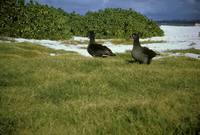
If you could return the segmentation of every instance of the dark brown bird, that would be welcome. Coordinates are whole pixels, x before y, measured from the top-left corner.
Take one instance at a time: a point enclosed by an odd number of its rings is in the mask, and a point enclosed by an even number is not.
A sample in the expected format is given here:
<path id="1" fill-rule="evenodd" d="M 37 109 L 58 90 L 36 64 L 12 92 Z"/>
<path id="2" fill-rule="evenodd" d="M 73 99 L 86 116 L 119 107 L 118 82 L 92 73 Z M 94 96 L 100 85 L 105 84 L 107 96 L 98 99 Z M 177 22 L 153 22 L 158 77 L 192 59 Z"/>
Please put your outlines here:
<path id="1" fill-rule="evenodd" d="M 153 57 L 154 57 L 159 54 L 157 54 L 157 53 L 150 49 L 146 47 L 142 47 L 139 40 L 139 35 L 137 34 L 133 34 L 132 37 L 134 41 L 133 42 L 133 48 L 131 53 L 133 58 L 138 62 L 141 64 L 150 64 Z"/>
<path id="2" fill-rule="evenodd" d="M 90 40 L 89 43 L 88 47 L 87 48 L 88 53 L 94 57 L 101 57 L 112 56 L 116 56 L 109 48 L 100 44 L 97 44 L 95 41 L 95 33 L 93 31 L 89 31 L 91 32 L 88 32 L 88 36 Z"/>

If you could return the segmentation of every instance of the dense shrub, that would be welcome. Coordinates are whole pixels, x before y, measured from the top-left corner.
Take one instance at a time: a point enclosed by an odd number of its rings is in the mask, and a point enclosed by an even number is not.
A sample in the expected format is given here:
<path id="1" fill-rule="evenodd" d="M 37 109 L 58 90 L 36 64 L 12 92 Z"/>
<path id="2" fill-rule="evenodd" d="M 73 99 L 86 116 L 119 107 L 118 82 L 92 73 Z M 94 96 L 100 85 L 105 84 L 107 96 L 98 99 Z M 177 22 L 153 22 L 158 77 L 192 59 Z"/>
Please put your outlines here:
<path id="1" fill-rule="evenodd" d="M 104 10 L 100 10 L 96 12 L 88 12 L 86 15 L 82 16 L 74 12 L 69 14 L 65 12 L 61 9 L 57 9 L 46 5 L 41 5 L 32 1 L 26 5 L 24 0 L 19 0 L 18 3 L 13 0 L 5 0 L 0 2 L 1 9 L 0 12 L 1 13 L 0 20 L 0 36 L 19 37 L 25 38 L 44 39 L 64 39 L 69 38 L 73 35 L 82 36 L 86 36 L 87 32 L 91 30 L 95 31 L 97 38 L 127 38 L 133 33 L 142 33 L 142 37 L 162 36 L 163 32 L 154 21 L 150 20 L 146 17 L 130 9 L 128 10 L 117 8 L 108 8 Z"/>
<path id="2" fill-rule="evenodd" d="M 7 5 L 10 3 L 5 3 L 1 11 L 3 15 L 1 18 L 1 22 L 0 35 L 4 36 L 17 37 L 29 38 L 42 39 L 62 39 L 69 38 L 71 35 L 70 30 L 70 26 L 66 24 L 68 24 L 69 19 L 65 13 L 65 12 L 60 9 L 55 9 L 55 8 L 37 4 L 30 4 L 23 6 L 25 5 L 14 4 L 13 6 Z"/>
<path id="3" fill-rule="evenodd" d="M 87 31 L 92 30 L 93 30 L 97 33 L 97 37 L 100 38 L 123 38 L 128 37 L 133 33 L 143 33 L 141 34 L 143 37 L 162 36 L 163 32 L 154 21 L 150 20 L 146 17 L 136 12 L 131 9 L 127 10 L 118 8 L 108 8 L 104 10 L 100 10 L 96 12 L 88 12 L 85 16 L 81 16 L 77 14 L 72 13 L 71 16 L 71 21 L 72 19 L 71 26 L 72 30 L 71 30 L 74 35 L 78 35 L 82 36 L 86 35 Z"/>

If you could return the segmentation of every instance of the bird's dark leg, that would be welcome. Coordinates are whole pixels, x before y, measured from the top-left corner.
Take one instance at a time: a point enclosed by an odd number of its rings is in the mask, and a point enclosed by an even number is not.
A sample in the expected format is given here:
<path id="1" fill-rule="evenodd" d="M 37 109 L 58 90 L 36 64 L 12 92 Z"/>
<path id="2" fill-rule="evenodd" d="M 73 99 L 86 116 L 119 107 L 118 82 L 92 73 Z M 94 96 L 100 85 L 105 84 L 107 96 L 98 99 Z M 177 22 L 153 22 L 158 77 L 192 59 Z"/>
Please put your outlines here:
<path id="1" fill-rule="evenodd" d="M 152 63 L 151 62 L 151 59 L 148 59 L 147 65 L 148 64 Z"/>
<path id="2" fill-rule="evenodd" d="M 139 61 L 138 60 L 139 64 L 143 64 L 143 62 Z"/>
<path id="3" fill-rule="evenodd" d="M 144 65 L 145 64 L 149 64 L 149 58 L 147 57 L 146 56 L 143 60 Z"/>

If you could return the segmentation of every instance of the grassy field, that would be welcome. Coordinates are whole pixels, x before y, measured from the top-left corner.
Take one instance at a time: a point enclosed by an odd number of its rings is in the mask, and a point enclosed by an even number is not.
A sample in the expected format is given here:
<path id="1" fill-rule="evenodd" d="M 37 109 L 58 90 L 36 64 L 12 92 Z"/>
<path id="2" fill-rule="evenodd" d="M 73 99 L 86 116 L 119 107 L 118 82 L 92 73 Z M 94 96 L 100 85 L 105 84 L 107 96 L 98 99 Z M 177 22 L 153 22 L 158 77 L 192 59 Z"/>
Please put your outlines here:
<path id="1" fill-rule="evenodd" d="M 112 38 L 111 43 L 116 44 L 122 44 L 129 45 L 133 44 L 133 40 L 131 39 L 113 39 Z M 151 40 L 148 40 L 144 41 L 140 41 L 141 44 L 146 44 L 159 43 L 164 43 L 167 41 L 159 40 L 161 41 Z"/>
<path id="2" fill-rule="evenodd" d="M 119 55 L 111 58 L 89 58 L 83 57 L 75 53 L 69 53 L 62 51 L 57 51 L 45 48 L 38 45 L 34 45 L 27 43 L 0 43 L 0 135 L 12 134 L 29 135 L 33 134 L 50 135 L 132 135 L 184 135 L 189 134 L 194 135 L 199 130 L 200 124 L 200 61 L 184 57 L 159 59 L 160 60 L 153 61 L 151 65 L 142 65 L 135 63 L 130 64 L 127 61 L 132 59 L 129 53 Z M 53 53 L 60 55 L 52 57 L 48 54 Z"/>
<path id="3" fill-rule="evenodd" d="M 191 49 L 185 50 L 173 50 L 168 52 L 177 53 L 189 53 L 200 54 L 200 51 L 196 49 L 192 48 Z"/>

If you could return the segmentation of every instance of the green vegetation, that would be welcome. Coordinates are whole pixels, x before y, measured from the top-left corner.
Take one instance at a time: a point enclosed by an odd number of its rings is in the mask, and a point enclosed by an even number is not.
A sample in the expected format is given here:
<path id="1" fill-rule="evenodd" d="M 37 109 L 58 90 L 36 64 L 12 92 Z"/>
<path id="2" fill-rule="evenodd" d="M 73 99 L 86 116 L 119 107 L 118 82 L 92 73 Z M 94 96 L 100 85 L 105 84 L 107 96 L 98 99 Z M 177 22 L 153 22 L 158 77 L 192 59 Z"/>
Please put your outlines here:
<path id="1" fill-rule="evenodd" d="M 0 35 L 2 36 L 15 37 L 27 38 L 42 39 L 63 39 L 71 37 L 70 28 L 68 24 L 69 19 L 64 11 L 60 9 L 55 9 L 55 8 L 37 4 L 31 3 L 27 5 L 21 4 L 11 3 L 8 1 L 4 1 L 1 6 L 1 13 L 0 26 L 1 24 L 0 31 Z"/>
<path id="2" fill-rule="evenodd" d="M 76 35 L 85 36 L 89 30 L 92 30 L 96 32 L 97 39 L 98 38 L 129 38 L 132 33 L 141 33 L 142 38 L 143 37 L 162 36 L 164 32 L 160 29 L 156 23 L 144 16 L 136 12 L 131 9 L 127 10 L 118 8 L 108 8 L 104 10 L 100 10 L 96 12 L 88 12 L 85 16 L 81 16 L 77 14 L 73 13 L 72 13 L 70 17 L 72 18 L 71 21 L 72 30 L 73 35 Z"/>
<path id="3" fill-rule="evenodd" d="M 173 50 L 168 52 L 177 53 L 189 53 L 200 54 L 200 50 L 194 49 L 196 48 L 190 48 L 192 49 L 182 50 Z"/>
<path id="4" fill-rule="evenodd" d="M 133 44 L 133 40 L 131 39 L 111 39 L 111 42 L 114 44 L 127 44 L 128 45 Z M 158 41 L 152 40 L 147 40 L 145 41 L 140 41 L 141 44 L 147 44 L 158 43 L 162 43 L 167 42 L 162 40 Z"/>
<path id="5" fill-rule="evenodd" d="M 77 135 L 104 135 L 108 134 L 123 135 L 131 135 L 135 134 L 142 135 L 162 135 L 174 134 L 178 135 L 189 134 L 194 135 L 199 128 L 200 120 L 200 88 L 199 84 L 200 80 L 200 61 L 184 57 L 162 59 L 153 61 L 151 65 L 140 65 L 136 63 L 131 64 L 125 61 L 131 59 L 130 54 L 121 54 L 115 57 L 106 59 L 82 57 L 75 53 L 68 53 L 49 49 L 27 43 L 0 43 L 0 124 L 0 134 L 55 134 L 60 135 L 64 134 Z M 53 53 L 63 54 L 53 57 L 48 54 Z"/>
<path id="6" fill-rule="evenodd" d="M 131 45 L 133 44 L 133 40 L 127 39 L 108 39 L 110 40 L 106 39 L 96 39 L 96 42 L 100 44 L 104 44 L 106 42 L 110 42 L 114 45 L 118 45 L 120 44 L 127 45 Z M 80 44 L 88 44 L 88 41 L 76 41 L 72 39 L 68 39 L 66 40 L 62 40 L 63 43 L 67 44 L 71 44 L 75 45 Z M 152 40 L 149 40 L 145 41 L 140 41 L 141 44 L 148 44 L 159 43 L 163 43 L 167 42 L 162 40 L 158 41 Z"/>
<path id="7" fill-rule="evenodd" d="M 163 36 L 163 32 L 154 21 L 150 20 L 146 17 L 130 9 L 128 10 L 118 8 L 116 9 L 109 8 L 104 10 L 100 10 L 97 12 L 89 12 L 84 16 L 74 13 L 65 13 L 62 9 L 58 9 L 45 5 L 41 5 L 37 3 L 32 1 L 25 5 L 23 0 L 15 1 L 17 0 L 8 0 L 0 2 L 1 11 L 0 22 L 0 36 L 17 37 L 27 38 L 42 39 L 68 39 L 73 35 L 82 36 L 86 36 L 89 30 L 94 30 L 97 34 L 96 33 L 97 38 L 128 38 L 133 33 L 141 33 L 141 37 Z"/>

